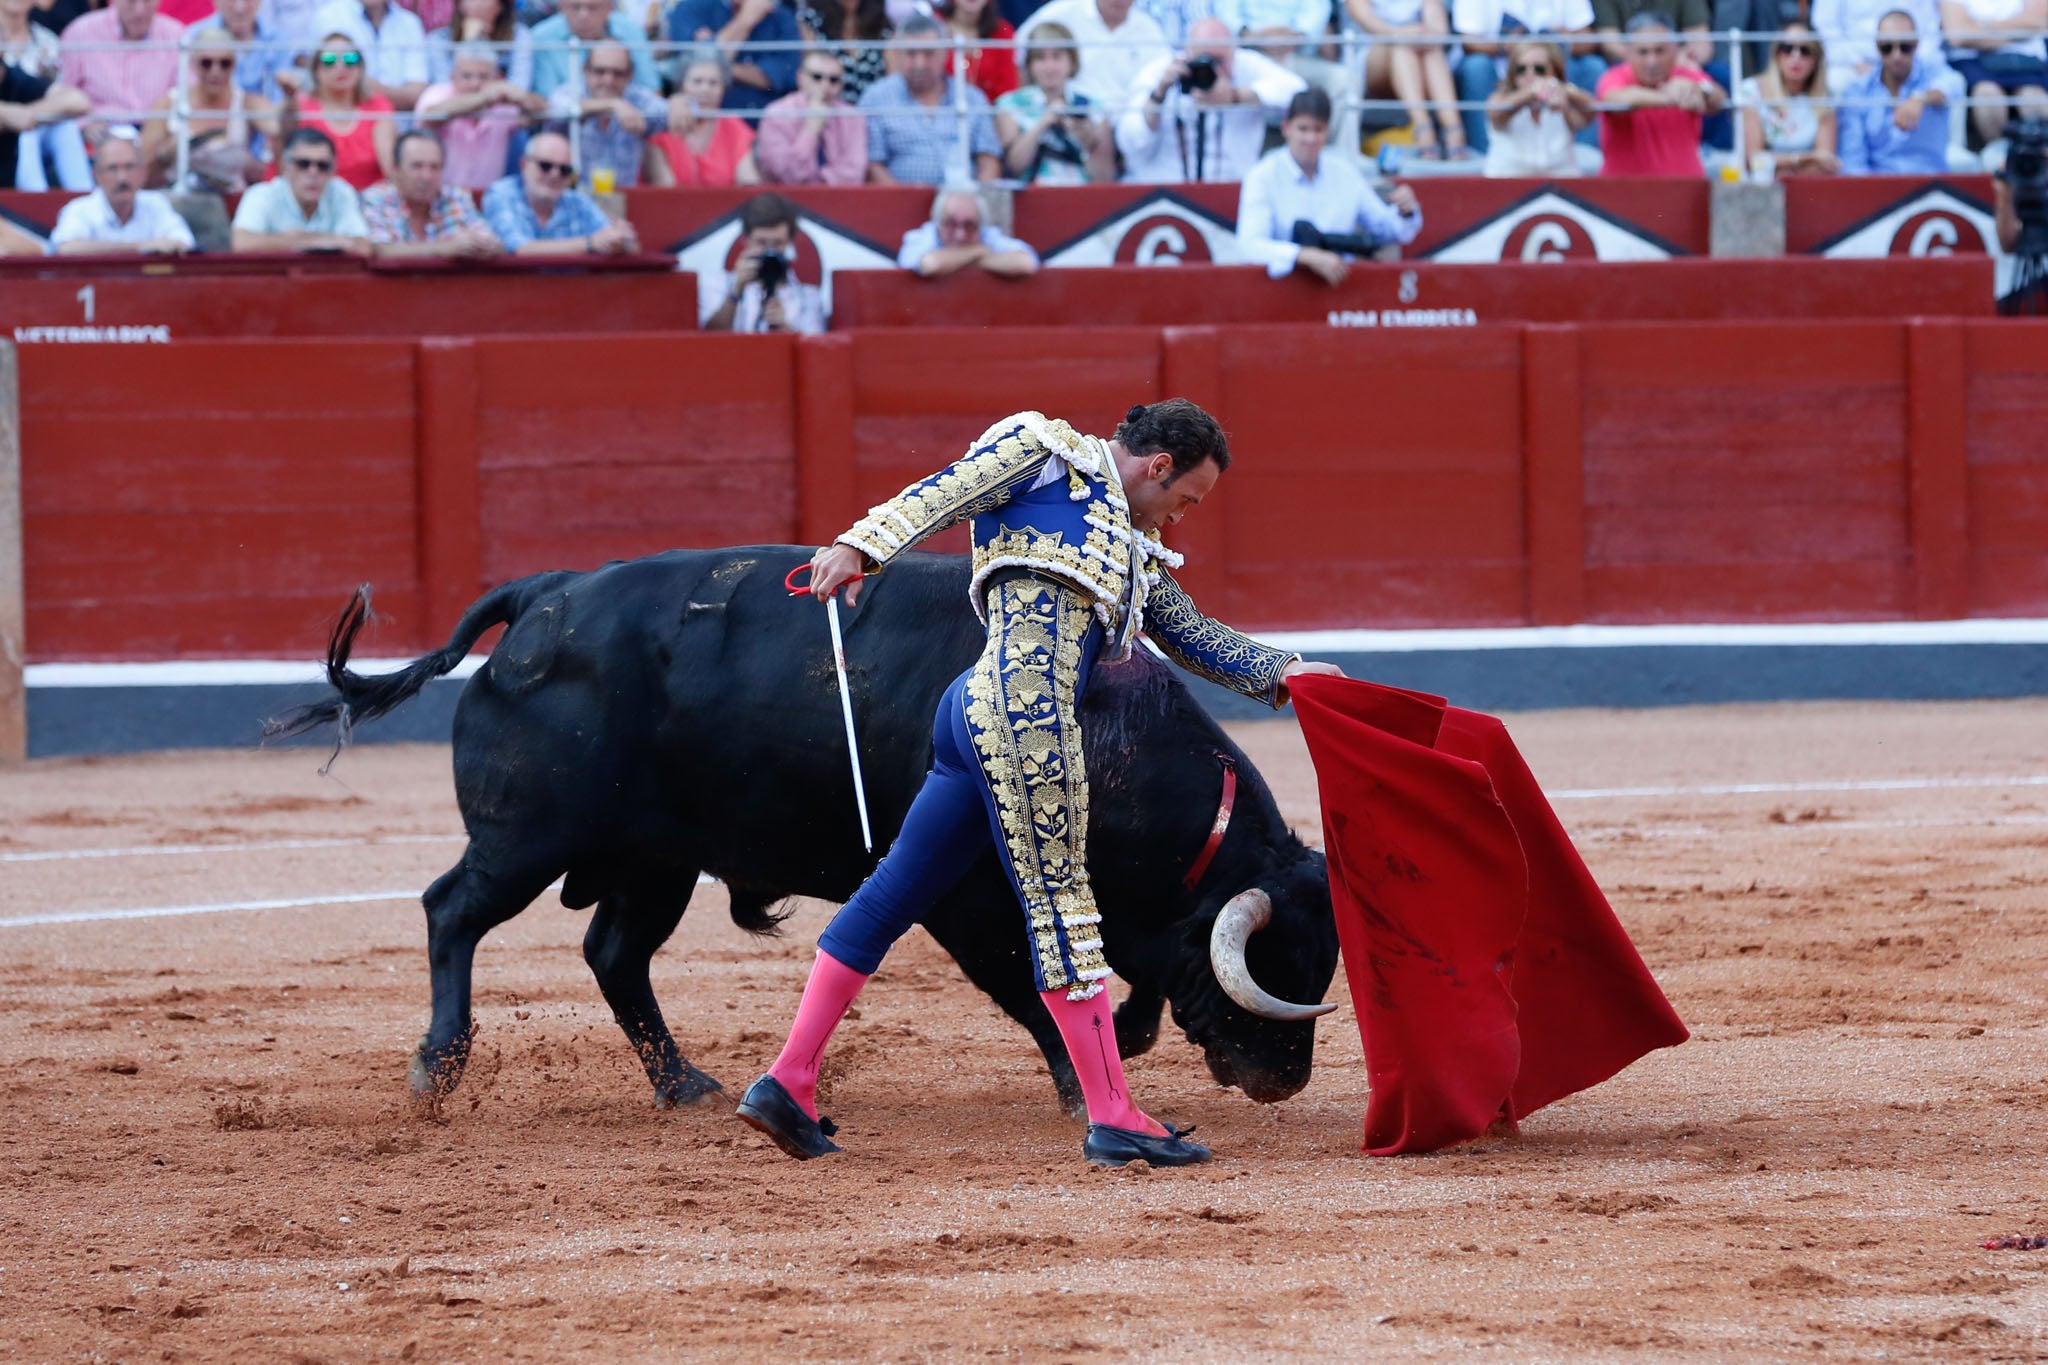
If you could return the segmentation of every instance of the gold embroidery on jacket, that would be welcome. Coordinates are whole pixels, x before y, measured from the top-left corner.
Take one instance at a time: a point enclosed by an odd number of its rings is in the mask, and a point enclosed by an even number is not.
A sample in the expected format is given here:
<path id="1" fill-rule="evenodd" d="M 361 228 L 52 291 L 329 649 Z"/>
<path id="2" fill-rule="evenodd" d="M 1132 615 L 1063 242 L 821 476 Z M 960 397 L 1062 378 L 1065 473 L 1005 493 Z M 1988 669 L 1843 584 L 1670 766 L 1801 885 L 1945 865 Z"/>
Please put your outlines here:
<path id="1" fill-rule="evenodd" d="M 1004 847 L 1025 908 L 1040 990 L 1066 989 L 1074 1000 L 1098 994 L 1109 969 L 1104 957 L 1086 859 L 1088 787 L 1076 701 L 1083 644 L 1092 625 L 1088 603 L 1075 592 L 1029 576 L 1014 576 L 987 589 L 985 601 L 989 640 L 967 683 L 966 716 L 1003 831 Z"/>
<path id="2" fill-rule="evenodd" d="M 1169 658 L 1192 673 L 1277 707 L 1279 687 L 1284 669 L 1301 655 L 1266 646 L 1204 615 L 1170 575 L 1162 574 L 1151 592 L 1148 632 Z"/>
<path id="3" fill-rule="evenodd" d="M 1029 483 L 1043 468 L 1052 451 L 1020 427 L 1005 432 L 993 429 L 960 460 L 874 508 L 838 540 L 859 549 L 879 565 L 933 534 L 963 520 L 1005 504 L 1020 486 Z"/>

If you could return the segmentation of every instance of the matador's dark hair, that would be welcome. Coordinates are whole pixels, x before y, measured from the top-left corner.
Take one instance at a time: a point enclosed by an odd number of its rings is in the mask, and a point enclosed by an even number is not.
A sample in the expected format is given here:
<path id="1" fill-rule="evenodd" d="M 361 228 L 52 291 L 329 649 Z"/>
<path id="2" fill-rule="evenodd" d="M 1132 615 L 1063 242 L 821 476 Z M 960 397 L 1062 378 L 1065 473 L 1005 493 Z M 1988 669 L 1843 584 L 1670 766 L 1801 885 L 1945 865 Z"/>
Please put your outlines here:
<path id="1" fill-rule="evenodd" d="M 1206 460 L 1214 460 L 1219 472 L 1230 468 L 1231 458 L 1226 436 L 1217 420 L 1198 405 L 1184 398 L 1170 398 L 1153 404 L 1132 406 L 1113 436 L 1133 455 L 1145 456 L 1165 451 L 1174 458 L 1174 479 L 1199 467 Z"/>

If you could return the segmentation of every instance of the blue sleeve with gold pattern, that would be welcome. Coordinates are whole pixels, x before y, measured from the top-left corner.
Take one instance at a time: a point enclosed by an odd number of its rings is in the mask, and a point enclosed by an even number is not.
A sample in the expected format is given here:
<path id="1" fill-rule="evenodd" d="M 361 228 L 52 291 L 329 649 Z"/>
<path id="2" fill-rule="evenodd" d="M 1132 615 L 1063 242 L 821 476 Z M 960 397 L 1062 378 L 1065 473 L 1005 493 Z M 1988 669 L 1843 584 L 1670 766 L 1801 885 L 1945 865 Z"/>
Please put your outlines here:
<path id="1" fill-rule="evenodd" d="M 1146 598 L 1144 629 L 1170 659 L 1190 672 L 1278 709 L 1283 671 L 1301 655 L 1268 647 L 1204 615 L 1169 574 L 1162 573 Z"/>
<path id="2" fill-rule="evenodd" d="M 1034 482 L 1052 453 L 1020 424 L 1010 420 L 990 429 L 962 459 L 872 509 L 836 542 L 857 548 L 879 567 L 922 540 L 961 521 L 1003 505 L 1021 488 Z"/>

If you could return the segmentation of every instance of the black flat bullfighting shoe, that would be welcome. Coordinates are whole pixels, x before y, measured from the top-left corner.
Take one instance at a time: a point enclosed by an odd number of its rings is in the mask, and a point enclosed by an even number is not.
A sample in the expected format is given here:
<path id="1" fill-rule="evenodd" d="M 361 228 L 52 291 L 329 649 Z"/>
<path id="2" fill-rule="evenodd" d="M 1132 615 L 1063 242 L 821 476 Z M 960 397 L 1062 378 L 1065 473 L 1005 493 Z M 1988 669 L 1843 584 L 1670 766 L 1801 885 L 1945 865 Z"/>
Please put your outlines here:
<path id="1" fill-rule="evenodd" d="M 832 1120 L 822 1116 L 814 1121 L 775 1078 L 764 1074 L 749 1086 L 735 1111 L 742 1120 L 767 1136 L 788 1155 L 804 1160 L 839 1152 L 843 1149 L 829 1139 L 838 1130 Z"/>
<path id="2" fill-rule="evenodd" d="M 1141 1158 L 1153 1166 L 1177 1166 L 1197 1164 L 1209 1160 L 1212 1152 L 1205 1146 L 1186 1140 L 1186 1135 L 1194 1131 L 1194 1127 L 1176 1128 L 1168 1124 L 1170 1134 L 1163 1136 L 1091 1122 L 1084 1140 L 1083 1154 L 1090 1163 L 1101 1166 L 1120 1167 Z"/>

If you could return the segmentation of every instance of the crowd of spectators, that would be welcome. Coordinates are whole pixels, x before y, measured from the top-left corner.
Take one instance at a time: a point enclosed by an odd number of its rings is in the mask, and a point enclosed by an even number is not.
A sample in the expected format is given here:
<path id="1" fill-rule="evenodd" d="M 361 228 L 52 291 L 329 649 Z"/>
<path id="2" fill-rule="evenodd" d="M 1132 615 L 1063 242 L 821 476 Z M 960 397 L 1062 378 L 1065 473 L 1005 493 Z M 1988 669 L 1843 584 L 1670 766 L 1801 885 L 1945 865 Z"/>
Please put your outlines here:
<path id="1" fill-rule="evenodd" d="M 1348 162 L 1361 152 L 1361 99 L 1373 127 L 1418 160 L 1470 161 L 1496 175 L 1698 173 L 1700 155 L 1760 175 L 1962 168 L 1972 147 L 1999 149 L 2012 120 L 2048 116 L 2048 0 L 965 0 L 301 0 L 0 0 L 0 187 L 91 189 L 91 154 L 113 126 L 140 127 L 143 187 L 229 193 L 282 173 L 280 145 L 298 127 L 323 130 L 335 146 L 336 176 L 359 191 L 394 178 L 398 134 L 427 127 L 441 140 L 449 184 L 476 192 L 519 170 L 526 141 L 539 130 L 567 133 L 580 183 L 600 193 L 635 185 L 918 183 L 1003 179 L 1027 183 L 1238 181 L 1280 141 L 1284 109 L 1305 88 L 1331 98 L 1329 152 Z M 1733 25 L 1760 36 L 1737 46 L 1718 35 Z"/>
<path id="2" fill-rule="evenodd" d="M 1038 258 L 1004 229 L 975 184 L 1241 182 L 1239 234 L 1246 253 L 1276 276 L 1299 271 L 1336 283 L 1354 261 L 1412 241 L 1422 216 L 1413 192 L 1376 183 L 1361 167 L 1362 99 L 1373 131 L 1421 161 L 1459 162 L 1494 176 L 1701 175 L 1704 161 L 1758 176 L 1943 172 L 2000 143 L 2013 119 L 2048 117 L 2048 0 L 941 0 L 145 0 L 0 0 L 0 188 L 91 190 L 64 210 L 57 249 L 191 250 L 194 236 L 164 195 L 241 197 L 225 236 L 235 248 L 461 258 L 639 250 L 610 193 L 633 186 L 918 184 L 938 188 L 930 220 L 905 237 L 899 263 L 919 275 L 1030 273 Z M 705 305 L 706 327 L 813 331 L 823 307 L 769 264 L 792 251 L 796 210 L 772 192 L 748 205 L 742 256 Z"/>

